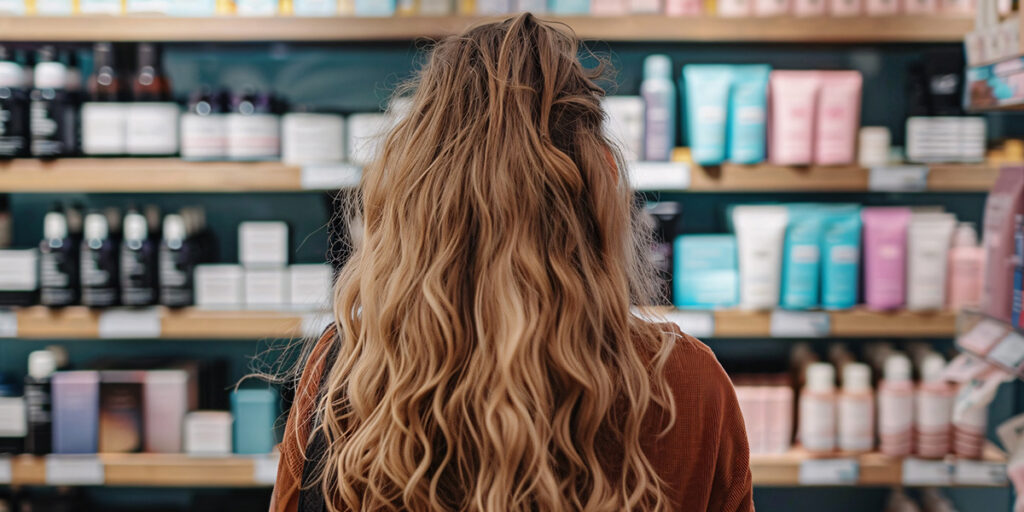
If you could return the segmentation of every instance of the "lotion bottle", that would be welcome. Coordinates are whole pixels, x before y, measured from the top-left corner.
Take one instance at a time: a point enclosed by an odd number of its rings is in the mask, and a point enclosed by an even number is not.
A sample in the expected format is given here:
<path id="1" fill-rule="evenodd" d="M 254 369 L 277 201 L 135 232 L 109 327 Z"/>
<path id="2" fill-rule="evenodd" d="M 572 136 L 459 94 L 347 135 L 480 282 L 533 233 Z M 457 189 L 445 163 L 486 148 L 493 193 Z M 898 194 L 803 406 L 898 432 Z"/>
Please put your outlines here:
<path id="1" fill-rule="evenodd" d="M 828 453 L 835 450 L 836 442 L 836 412 L 835 371 L 833 366 L 828 363 L 812 363 L 807 367 L 806 382 L 800 397 L 799 414 L 799 435 L 801 443 L 806 450 L 813 453 Z"/>
<path id="2" fill-rule="evenodd" d="M 843 367 L 842 390 L 838 398 L 838 416 L 839 450 L 846 452 L 868 452 L 874 448 L 874 414 L 875 402 L 871 379 L 871 371 L 869 366 L 863 363 L 848 363 Z"/>
<path id="3" fill-rule="evenodd" d="M 878 388 L 878 407 L 880 450 L 883 454 L 897 457 L 910 455 L 913 449 L 914 387 L 911 377 L 911 362 L 904 354 L 895 353 L 887 357 L 884 366 L 884 377 Z"/>

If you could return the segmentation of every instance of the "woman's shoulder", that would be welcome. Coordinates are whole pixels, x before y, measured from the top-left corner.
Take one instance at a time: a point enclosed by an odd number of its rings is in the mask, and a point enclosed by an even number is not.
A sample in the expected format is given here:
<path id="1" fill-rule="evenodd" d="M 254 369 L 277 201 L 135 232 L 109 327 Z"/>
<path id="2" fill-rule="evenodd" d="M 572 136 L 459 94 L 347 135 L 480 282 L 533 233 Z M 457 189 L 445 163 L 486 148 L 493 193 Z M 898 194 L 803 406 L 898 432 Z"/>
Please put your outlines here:
<path id="1" fill-rule="evenodd" d="M 682 396 L 717 394 L 725 392 L 732 392 L 732 383 L 712 350 L 697 338 L 685 333 L 675 323 L 656 323 L 662 335 L 664 343 L 671 343 L 673 346 L 666 362 L 664 371 L 667 382 L 678 399 Z"/>

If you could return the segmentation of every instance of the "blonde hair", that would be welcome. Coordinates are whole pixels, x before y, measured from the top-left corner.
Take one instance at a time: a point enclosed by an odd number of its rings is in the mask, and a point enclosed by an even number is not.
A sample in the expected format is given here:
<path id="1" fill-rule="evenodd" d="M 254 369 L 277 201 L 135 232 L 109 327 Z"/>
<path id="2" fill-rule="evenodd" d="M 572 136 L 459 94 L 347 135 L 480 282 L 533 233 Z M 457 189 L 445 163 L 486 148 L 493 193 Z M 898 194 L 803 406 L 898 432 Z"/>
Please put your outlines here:
<path id="1" fill-rule="evenodd" d="M 379 157 L 364 170 L 361 199 L 363 239 L 337 277 L 334 306 L 337 324 L 336 358 L 316 410 L 327 445 L 316 480 L 330 510 L 664 510 L 670 506 L 663 486 L 640 442 L 651 433 L 643 419 L 658 409 L 665 424 L 674 420 L 674 406 L 662 372 L 672 345 L 657 326 L 631 314 L 630 303 L 647 303 L 652 288 L 634 203 L 619 155 L 603 136 L 602 90 L 578 60 L 578 42 L 572 34 L 526 14 L 505 21 L 483 25 L 437 43 L 412 86 L 411 107 L 386 137 Z"/>

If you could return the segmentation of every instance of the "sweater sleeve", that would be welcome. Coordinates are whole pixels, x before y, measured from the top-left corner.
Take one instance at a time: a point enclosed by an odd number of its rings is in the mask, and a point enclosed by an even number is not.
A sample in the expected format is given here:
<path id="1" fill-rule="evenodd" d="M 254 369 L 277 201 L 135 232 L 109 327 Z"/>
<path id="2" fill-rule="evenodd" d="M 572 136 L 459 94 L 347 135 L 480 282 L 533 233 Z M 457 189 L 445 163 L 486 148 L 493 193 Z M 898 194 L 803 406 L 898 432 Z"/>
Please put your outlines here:
<path id="1" fill-rule="evenodd" d="M 719 365 L 715 378 L 719 384 L 720 401 L 722 409 L 718 451 L 709 505 L 709 510 L 728 512 L 745 512 L 754 511 L 748 440 L 745 426 L 733 385 Z"/>

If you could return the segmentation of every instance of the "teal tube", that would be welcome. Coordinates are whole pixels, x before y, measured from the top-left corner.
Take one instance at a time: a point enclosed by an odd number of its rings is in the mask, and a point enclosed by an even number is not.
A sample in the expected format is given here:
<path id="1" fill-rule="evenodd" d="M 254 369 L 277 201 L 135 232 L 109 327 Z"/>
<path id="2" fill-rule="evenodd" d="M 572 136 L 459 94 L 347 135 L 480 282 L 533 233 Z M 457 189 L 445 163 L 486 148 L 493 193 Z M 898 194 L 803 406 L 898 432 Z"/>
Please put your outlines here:
<path id="1" fill-rule="evenodd" d="M 736 240 L 734 235 L 685 235 L 677 237 L 674 243 L 674 274 L 673 278 L 675 305 L 682 309 L 710 309 L 732 307 L 738 303 L 738 287 L 739 283 Z"/>
<path id="2" fill-rule="evenodd" d="M 726 159 L 726 128 L 730 86 L 732 77 L 732 66 L 724 65 L 685 65 L 682 70 L 685 94 L 685 116 L 687 123 L 687 135 L 692 158 L 697 163 L 703 165 L 718 165 Z"/>
<path id="3" fill-rule="evenodd" d="M 829 310 L 848 309 L 854 307 L 858 302 L 862 222 L 859 207 L 854 205 L 838 207 L 826 212 L 822 238 L 822 306 Z"/>
<path id="4" fill-rule="evenodd" d="M 784 246 L 780 306 L 786 309 L 810 309 L 819 306 L 819 280 L 821 268 L 821 242 L 823 222 L 823 212 L 818 205 L 808 204 L 789 205 L 789 221 Z"/>
<path id="5" fill-rule="evenodd" d="M 728 127 L 728 159 L 732 162 L 743 164 L 755 164 L 764 161 L 766 154 L 767 91 L 771 67 L 767 65 L 739 65 L 732 68 L 732 84 L 729 104 Z"/>

